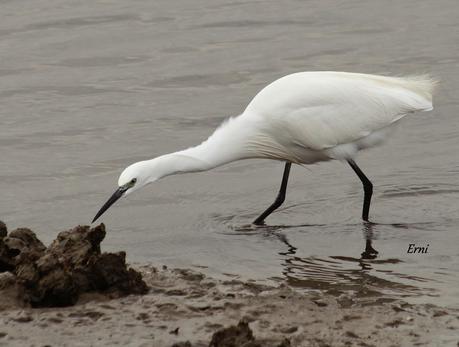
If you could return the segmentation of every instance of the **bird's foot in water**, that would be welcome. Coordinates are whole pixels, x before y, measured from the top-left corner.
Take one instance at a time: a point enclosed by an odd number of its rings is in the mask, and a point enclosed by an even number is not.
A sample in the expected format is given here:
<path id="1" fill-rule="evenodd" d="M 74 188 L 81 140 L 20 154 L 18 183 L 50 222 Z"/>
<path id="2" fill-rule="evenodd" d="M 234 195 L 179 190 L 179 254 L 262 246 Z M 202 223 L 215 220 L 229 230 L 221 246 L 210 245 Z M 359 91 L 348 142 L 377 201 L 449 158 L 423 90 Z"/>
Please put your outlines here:
<path id="1" fill-rule="evenodd" d="M 373 226 L 378 224 L 378 223 L 367 220 L 369 219 L 364 219 L 363 222 L 364 225 L 367 226 Z"/>
<path id="2" fill-rule="evenodd" d="M 379 252 L 372 247 L 371 245 L 367 245 L 364 252 L 361 253 L 362 260 L 363 259 L 375 259 L 377 256 Z"/>
<path id="3" fill-rule="evenodd" d="M 255 227 L 265 227 L 266 225 L 265 221 L 263 220 L 257 220 L 259 219 L 255 220 L 254 223 L 253 221 L 251 225 Z"/>

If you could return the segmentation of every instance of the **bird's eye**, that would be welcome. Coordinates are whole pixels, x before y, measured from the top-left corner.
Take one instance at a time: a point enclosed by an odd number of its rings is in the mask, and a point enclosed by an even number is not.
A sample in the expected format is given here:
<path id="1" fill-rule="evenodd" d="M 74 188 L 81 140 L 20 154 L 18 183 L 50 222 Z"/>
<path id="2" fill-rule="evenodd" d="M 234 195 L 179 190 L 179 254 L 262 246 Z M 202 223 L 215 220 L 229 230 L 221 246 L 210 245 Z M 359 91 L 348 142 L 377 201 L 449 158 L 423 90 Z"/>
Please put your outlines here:
<path id="1" fill-rule="evenodd" d="M 135 184 L 137 181 L 136 177 L 135 179 L 134 177 L 130 182 L 131 184 Z"/>

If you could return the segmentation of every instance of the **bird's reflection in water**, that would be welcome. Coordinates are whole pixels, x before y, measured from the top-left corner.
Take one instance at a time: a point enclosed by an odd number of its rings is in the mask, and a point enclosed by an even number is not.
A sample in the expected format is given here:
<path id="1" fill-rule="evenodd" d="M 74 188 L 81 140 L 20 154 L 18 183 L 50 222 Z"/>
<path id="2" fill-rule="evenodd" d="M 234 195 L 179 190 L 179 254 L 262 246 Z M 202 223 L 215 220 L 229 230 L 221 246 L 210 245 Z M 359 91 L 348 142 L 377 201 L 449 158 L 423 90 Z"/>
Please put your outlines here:
<path id="1" fill-rule="evenodd" d="M 374 237 L 373 226 L 375 225 L 374 223 L 364 222 L 363 225 L 363 234 L 365 241 L 365 248 L 361 255 L 361 259 L 375 259 L 379 252 L 373 248 L 372 243 Z M 285 234 L 281 233 L 275 233 L 276 227 L 268 227 L 267 231 L 271 228 L 271 232 L 282 242 L 287 246 L 287 252 L 279 252 L 280 255 L 295 255 L 296 253 L 297 247 L 293 246 L 288 240 Z M 277 229 L 283 228 L 281 227 L 277 227 Z"/>
<path id="2" fill-rule="evenodd" d="M 336 295 L 347 293 L 354 293 L 356 297 L 389 299 L 414 296 L 435 294 L 432 289 L 428 289 L 419 285 L 428 281 L 428 279 L 398 272 L 396 265 L 403 261 L 396 258 L 384 258 L 373 246 L 377 234 L 387 227 L 400 228 L 424 227 L 417 224 L 385 224 L 365 222 L 359 227 L 363 237 L 362 251 L 353 256 L 332 255 L 316 256 L 299 256 L 302 252 L 288 237 L 289 231 L 326 226 L 318 224 L 262 226 L 246 225 L 232 228 L 231 234 L 237 234 L 252 235 L 257 237 L 261 235 L 279 240 L 286 247 L 278 253 L 281 257 L 282 276 L 272 276 L 272 280 L 286 283 L 291 286 L 301 290 L 320 290 Z M 355 226 L 348 225 L 351 229 Z"/>
<path id="3" fill-rule="evenodd" d="M 426 281 L 424 279 L 397 273 L 393 269 L 387 270 L 376 270 L 373 266 L 383 266 L 387 264 L 396 264 L 402 261 L 397 259 L 377 259 L 379 253 L 373 246 L 375 223 L 364 223 L 362 227 L 364 242 L 364 248 L 362 253 L 355 257 L 343 256 L 315 257 L 317 256 L 301 257 L 297 255 L 299 250 L 288 238 L 281 228 L 268 228 L 267 232 L 277 237 L 281 242 L 287 246 L 286 250 L 279 252 L 282 257 L 283 277 L 276 280 L 286 281 L 290 286 L 307 290 L 321 290 L 336 295 L 352 292 L 358 297 L 379 297 L 391 294 L 400 297 L 415 295 L 420 295 L 423 290 L 419 287 L 383 278 L 393 276 L 397 279 L 406 279 L 418 281 Z"/>

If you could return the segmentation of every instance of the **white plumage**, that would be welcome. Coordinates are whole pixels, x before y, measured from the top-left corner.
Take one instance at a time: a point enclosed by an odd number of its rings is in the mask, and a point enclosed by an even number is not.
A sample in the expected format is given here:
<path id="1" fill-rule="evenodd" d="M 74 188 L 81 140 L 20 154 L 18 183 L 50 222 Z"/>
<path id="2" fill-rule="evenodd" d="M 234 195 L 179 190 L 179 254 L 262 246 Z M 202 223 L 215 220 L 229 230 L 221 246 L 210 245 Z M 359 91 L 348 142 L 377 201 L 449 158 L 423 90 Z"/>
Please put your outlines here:
<path id="1" fill-rule="evenodd" d="M 263 158 L 284 161 L 288 163 L 307 164 L 334 159 L 346 160 L 356 165 L 352 160 L 359 150 L 379 144 L 390 131 L 392 126 L 409 113 L 432 110 L 432 91 L 436 83 L 429 76 L 399 77 L 389 77 L 365 74 L 327 71 L 328 72 L 301 72 L 282 77 L 262 89 L 253 99 L 242 114 L 226 121 L 204 142 L 195 147 L 133 164 L 124 170 L 119 179 L 119 189 L 124 189 L 121 195 L 126 195 L 148 184 L 166 176 L 179 173 L 203 171 L 237 160 L 252 158 Z M 96 218 L 108 208 L 106 203 Z"/>
<path id="2" fill-rule="evenodd" d="M 427 111 L 432 109 L 432 90 L 434 83 L 427 77 L 419 77 L 401 78 L 341 72 L 303 72 L 286 76 L 272 83 L 260 91 L 250 103 L 242 115 L 226 123 L 211 136 L 210 143 L 217 137 L 237 137 L 240 142 L 247 141 L 246 148 L 240 149 L 241 153 L 250 152 L 253 156 L 309 164 L 320 160 L 353 158 L 358 150 L 377 144 L 385 137 L 388 127 L 409 113 L 417 111 Z M 215 139 L 216 143 L 223 143 L 224 139 Z"/>

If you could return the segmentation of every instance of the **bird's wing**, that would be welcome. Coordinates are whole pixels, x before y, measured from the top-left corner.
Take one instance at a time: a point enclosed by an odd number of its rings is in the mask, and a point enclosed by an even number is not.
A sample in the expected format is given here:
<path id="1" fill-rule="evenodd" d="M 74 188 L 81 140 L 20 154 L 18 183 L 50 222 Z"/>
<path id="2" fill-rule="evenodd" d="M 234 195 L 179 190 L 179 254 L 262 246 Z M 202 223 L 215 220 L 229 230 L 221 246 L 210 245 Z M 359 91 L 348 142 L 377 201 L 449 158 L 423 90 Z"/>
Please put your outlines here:
<path id="1" fill-rule="evenodd" d="M 398 78 L 359 74 L 326 72 L 320 73 L 301 73 L 287 76 L 273 83 L 260 92 L 248 106 L 247 111 L 256 114 L 260 120 L 261 127 L 282 145 L 293 144 L 316 150 L 322 150 L 356 141 L 390 125 L 410 112 L 432 110 L 431 93 L 434 82 L 426 78 Z"/>

